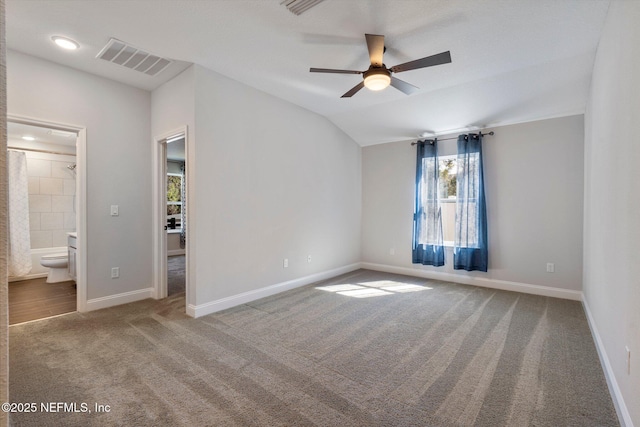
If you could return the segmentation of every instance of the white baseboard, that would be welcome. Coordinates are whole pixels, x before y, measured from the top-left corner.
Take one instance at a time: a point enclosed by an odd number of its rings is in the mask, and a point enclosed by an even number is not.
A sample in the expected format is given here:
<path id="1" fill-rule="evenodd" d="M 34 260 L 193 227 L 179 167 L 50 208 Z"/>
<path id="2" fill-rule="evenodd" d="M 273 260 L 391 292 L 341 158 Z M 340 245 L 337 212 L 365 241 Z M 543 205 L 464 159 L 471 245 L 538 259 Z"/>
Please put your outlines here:
<path id="1" fill-rule="evenodd" d="M 622 427 L 633 427 L 633 423 L 620 389 L 618 385 L 611 365 L 590 310 L 589 305 L 584 297 L 582 302 L 588 322 L 604 372 L 611 396 L 620 422 Z"/>
<path id="2" fill-rule="evenodd" d="M 154 291 L 154 287 L 144 289 L 103 297 L 88 300 L 86 306 L 86 311 L 91 311 L 110 307 L 133 302 L 149 298 L 152 298 Z"/>
<path id="3" fill-rule="evenodd" d="M 523 283 L 454 274 L 410 268 L 363 262 L 360 268 L 372 270 L 406 275 L 430 279 L 446 281 L 463 284 L 479 286 L 483 287 L 552 297 L 580 301 L 582 300 L 582 292 L 578 291 L 564 289 Z"/>
<path id="4" fill-rule="evenodd" d="M 360 268 L 360 263 L 353 264 L 299 278 L 265 287 L 202 304 L 196 305 L 189 304 L 186 311 L 188 315 L 196 318 L 223 310 L 292 289 L 354 271 Z"/>
<path id="5" fill-rule="evenodd" d="M 174 250 L 168 250 L 167 252 L 167 256 L 169 257 L 173 256 L 184 255 L 186 254 L 186 250 L 184 249 L 178 249 Z"/>
<path id="6" fill-rule="evenodd" d="M 199 316 L 196 316 L 197 306 L 196 306 L 192 304 L 187 304 L 186 309 L 186 314 L 191 317 L 195 318 Z M 200 314 L 200 316 L 203 316 L 205 314 Z"/>

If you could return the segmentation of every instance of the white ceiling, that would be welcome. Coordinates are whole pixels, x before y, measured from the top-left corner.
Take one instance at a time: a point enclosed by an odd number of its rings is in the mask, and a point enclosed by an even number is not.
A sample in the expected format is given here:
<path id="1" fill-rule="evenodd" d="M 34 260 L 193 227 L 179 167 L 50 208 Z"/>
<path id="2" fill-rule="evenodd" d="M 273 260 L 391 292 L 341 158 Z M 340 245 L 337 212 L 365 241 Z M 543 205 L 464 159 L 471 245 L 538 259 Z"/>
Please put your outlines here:
<path id="1" fill-rule="evenodd" d="M 596 49 L 610 0 L 326 0 L 298 17 L 291 13 L 277 0 L 30 0 L 6 0 L 7 47 L 151 91 L 193 62 L 327 117 L 362 146 L 414 138 L 423 131 L 442 133 L 584 113 Z M 394 75 L 420 88 L 420 92 L 407 96 L 391 87 L 381 92 L 362 90 L 352 98 L 340 99 L 341 95 L 361 81 L 361 76 L 309 73 L 309 67 L 366 70 L 369 62 L 364 33 L 383 34 L 386 38 L 385 64 L 391 66 L 449 50 L 453 63 Z M 94 58 L 111 37 L 177 61 L 154 78 Z M 59 50 L 49 41 L 52 35 L 65 35 L 78 41 L 82 49 L 72 52 Z"/>

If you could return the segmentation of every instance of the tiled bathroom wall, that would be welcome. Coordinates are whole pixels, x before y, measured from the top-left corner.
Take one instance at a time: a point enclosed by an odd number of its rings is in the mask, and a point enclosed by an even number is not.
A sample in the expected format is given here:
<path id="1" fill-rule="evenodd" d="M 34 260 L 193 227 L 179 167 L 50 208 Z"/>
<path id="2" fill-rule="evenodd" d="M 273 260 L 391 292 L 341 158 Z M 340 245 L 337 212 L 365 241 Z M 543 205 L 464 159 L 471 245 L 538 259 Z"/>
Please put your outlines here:
<path id="1" fill-rule="evenodd" d="M 31 243 L 31 249 L 67 246 L 67 232 L 76 231 L 75 187 L 75 172 L 69 169 L 68 166 L 75 163 L 75 157 L 31 152 L 26 152 L 27 160 L 27 171 L 29 179 L 29 212 Z"/>

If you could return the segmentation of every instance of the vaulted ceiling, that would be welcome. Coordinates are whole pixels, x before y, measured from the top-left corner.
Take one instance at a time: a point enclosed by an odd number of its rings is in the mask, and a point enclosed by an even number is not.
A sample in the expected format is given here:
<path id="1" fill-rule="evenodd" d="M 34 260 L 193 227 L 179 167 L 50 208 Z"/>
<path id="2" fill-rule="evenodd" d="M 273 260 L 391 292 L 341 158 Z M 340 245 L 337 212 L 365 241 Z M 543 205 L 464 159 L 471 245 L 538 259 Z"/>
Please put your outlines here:
<path id="1" fill-rule="evenodd" d="M 413 139 L 423 131 L 442 133 L 584 113 L 593 63 L 610 0 L 326 0 L 297 17 L 276 0 L 29 0 L 6 0 L 7 48 L 152 91 L 187 67 L 193 62 L 326 117 L 361 145 Z M 421 89 L 409 96 L 390 87 L 378 93 L 363 89 L 350 99 L 339 97 L 362 80 L 360 75 L 309 73 L 309 67 L 365 70 L 370 63 L 364 33 L 385 35 L 387 67 L 449 50 L 453 63 L 395 75 Z M 111 37 L 176 61 L 154 78 L 95 58 Z M 50 42 L 53 35 L 65 35 L 77 41 L 81 49 L 71 52 L 58 49 Z"/>

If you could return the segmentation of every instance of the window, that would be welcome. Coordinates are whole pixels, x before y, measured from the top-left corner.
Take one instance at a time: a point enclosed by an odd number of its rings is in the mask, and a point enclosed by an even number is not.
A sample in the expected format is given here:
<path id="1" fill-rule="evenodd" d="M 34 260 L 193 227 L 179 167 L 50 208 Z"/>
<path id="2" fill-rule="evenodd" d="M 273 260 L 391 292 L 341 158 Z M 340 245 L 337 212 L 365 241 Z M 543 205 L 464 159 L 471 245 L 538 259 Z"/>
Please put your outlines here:
<path id="1" fill-rule="evenodd" d="M 182 198 L 182 175 L 173 173 L 167 173 L 167 187 L 166 191 L 167 197 L 167 224 L 170 229 L 181 229 Z"/>
<path id="2" fill-rule="evenodd" d="M 434 175 L 435 158 L 423 158 L 423 181 L 421 185 L 422 200 L 427 202 L 422 214 L 428 216 L 421 223 L 421 230 L 419 240 L 419 244 L 440 244 L 438 229 L 432 225 L 442 222 L 442 239 L 445 246 L 454 246 L 455 231 L 457 180 L 457 160 L 456 155 L 438 157 L 438 165 L 437 194 L 435 188 L 431 192 L 428 177 Z M 438 200 L 437 205 L 433 199 L 435 195 Z M 431 225 L 430 230 L 427 224 Z"/>
<path id="3" fill-rule="evenodd" d="M 414 208 L 412 262 L 439 267 L 444 265 L 444 253 L 443 246 L 453 246 L 453 269 L 488 271 L 488 261 L 486 204 L 484 195 L 481 134 L 459 135 L 457 145 L 457 156 L 439 157 L 437 153 L 437 140 L 419 141 L 417 145 L 416 184 L 416 192 Z"/>
<path id="4" fill-rule="evenodd" d="M 439 226 L 440 222 L 440 210 L 436 199 L 439 199 L 438 182 L 436 175 L 437 159 L 434 155 L 421 159 L 422 167 L 422 173 L 419 182 L 419 202 L 423 205 L 417 210 L 420 217 L 419 226 L 419 231 L 417 237 L 418 243 L 422 245 L 440 245 L 442 244 Z"/>
<path id="5" fill-rule="evenodd" d="M 444 156 L 439 158 L 438 199 L 441 211 L 441 215 L 443 232 L 443 239 L 445 246 L 453 246 L 455 235 L 455 222 L 457 194 L 457 160 L 455 155 L 453 156 Z"/>
<path id="6" fill-rule="evenodd" d="M 443 242 L 445 246 L 454 246 L 455 236 L 457 201 L 457 182 L 458 162 L 456 154 L 451 156 L 443 156 L 438 158 L 438 201 L 442 224 Z M 477 236 L 474 228 L 468 230 L 466 229 L 462 230 L 461 240 L 471 247 L 477 247 Z M 470 217 L 475 217 L 477 195 L 476 197 L 477 188 L 471 188 L 473 194 L 468 195 L 466 205 L 466 209 L 470 210 L 468 213 Z M 477 168 L 478 160 L 478 156 L 472 156 L 469 167 L 473 169 Z"/>

